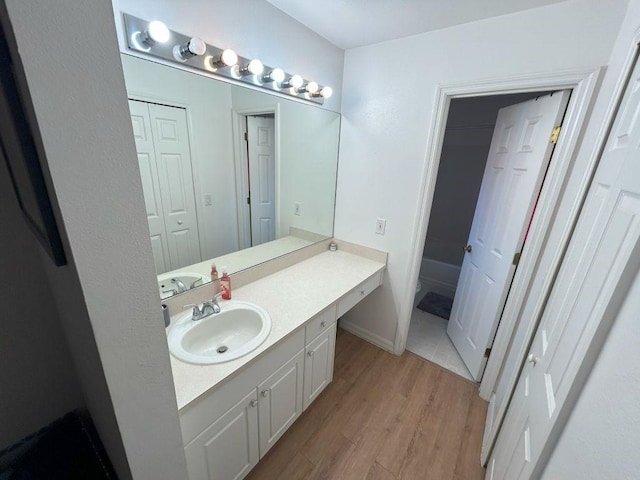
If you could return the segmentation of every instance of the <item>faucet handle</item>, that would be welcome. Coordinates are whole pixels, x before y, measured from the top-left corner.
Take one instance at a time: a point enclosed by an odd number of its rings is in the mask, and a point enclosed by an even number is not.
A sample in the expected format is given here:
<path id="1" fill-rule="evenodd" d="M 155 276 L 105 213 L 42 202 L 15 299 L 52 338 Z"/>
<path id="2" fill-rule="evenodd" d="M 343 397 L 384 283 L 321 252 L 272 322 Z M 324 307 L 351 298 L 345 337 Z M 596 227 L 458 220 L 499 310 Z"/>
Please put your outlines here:
<path id="1" fill-rule="evenodd" d="M 192 320 L 197 320 L 201 318 L 202 318 L 202 313 L 197 304 L 188 304 L 183 306 L 183 309 L 185 309 L 193 307 L 192 316 Z"/>

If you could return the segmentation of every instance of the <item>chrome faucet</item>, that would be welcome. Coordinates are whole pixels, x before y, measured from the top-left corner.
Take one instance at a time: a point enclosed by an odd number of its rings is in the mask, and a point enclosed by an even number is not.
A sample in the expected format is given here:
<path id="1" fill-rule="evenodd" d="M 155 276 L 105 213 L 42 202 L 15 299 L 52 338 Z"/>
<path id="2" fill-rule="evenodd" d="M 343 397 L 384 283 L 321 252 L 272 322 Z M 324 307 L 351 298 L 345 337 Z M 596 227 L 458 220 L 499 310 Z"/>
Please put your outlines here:
<path id="1" fill-rule="evenodd" d="M 188 289 L 184 283 L 178 278 L 171 278 L 170 282 L 176 284 L 179 293 L 186 292 Z"/>
<path id="2" fill-rule="evenodd" d="M 197 321 L 212 315 L 215 314 L 220 313 L 221 309 L 218 303 L 218 300 L 222 294 L 222 291 L 213 296 L 212 300 L 204 302 L 201 309 L 197 304 L 189 304 L 184 306 L 183 308 L 193 307 L 192 316 L 192 321 Z"/>

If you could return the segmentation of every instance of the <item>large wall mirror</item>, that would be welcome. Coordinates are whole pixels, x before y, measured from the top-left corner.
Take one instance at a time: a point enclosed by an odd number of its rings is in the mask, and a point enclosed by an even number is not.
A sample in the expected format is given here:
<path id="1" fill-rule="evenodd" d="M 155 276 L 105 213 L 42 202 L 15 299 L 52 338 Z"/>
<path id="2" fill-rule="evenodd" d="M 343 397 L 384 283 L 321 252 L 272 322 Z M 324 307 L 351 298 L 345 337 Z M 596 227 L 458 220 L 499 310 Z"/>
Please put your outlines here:
<path id="1" fill-rule="evenodd" d="M 224 265 L 233 273 L 333 236 L 334 212 L 340 117 L 338 113 L 124 54 L 122 59 L 154 258 L 161 298 L 165 298 L 209 282 L 212 262 L 220 272 Z"/>

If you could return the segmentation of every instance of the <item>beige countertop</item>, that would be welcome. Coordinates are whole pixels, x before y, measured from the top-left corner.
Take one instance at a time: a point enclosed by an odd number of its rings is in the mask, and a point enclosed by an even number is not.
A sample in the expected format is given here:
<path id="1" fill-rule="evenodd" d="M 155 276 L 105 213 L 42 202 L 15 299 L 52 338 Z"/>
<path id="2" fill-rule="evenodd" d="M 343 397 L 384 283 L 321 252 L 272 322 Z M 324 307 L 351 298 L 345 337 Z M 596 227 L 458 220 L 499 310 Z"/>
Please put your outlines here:
<path id="1" fill-rule="evenodd" d="M 300 327 L 331 304 L 337 301 L 363 281 L 385 268 L 383 263 L 340 250 L 335 252 L 326 251 L 278 272 L 237 289 L 232 289 L 232 300 L 250 301 L 264 308 L 270 315 L 272 322 L 271 332 L 263 344 L 252 352 L 238 359 L 215 365 L 196 365 L 183 362 L 171 355 L 171 364 L 178 406 L 181 409 L 206 392 L 232 377 L 264 352 Z M 172 317 L 172 324 L 178 318 L 181 314 Z"/>

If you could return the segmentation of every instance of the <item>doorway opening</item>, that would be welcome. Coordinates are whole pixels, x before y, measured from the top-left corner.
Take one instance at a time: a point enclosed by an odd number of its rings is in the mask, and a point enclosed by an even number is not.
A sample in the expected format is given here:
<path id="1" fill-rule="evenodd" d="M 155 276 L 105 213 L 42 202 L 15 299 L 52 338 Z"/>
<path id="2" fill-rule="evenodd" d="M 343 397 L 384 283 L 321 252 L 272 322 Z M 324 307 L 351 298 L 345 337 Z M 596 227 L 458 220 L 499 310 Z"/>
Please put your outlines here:
<path id="1" fill-rule="evenodd" d="M 543 91 L 537 92 L 456 98 L 451 100 L 441 152 L 434 192 L 406 344 L 407 349 L 470 380 L 480 381 L 517 263 L 550 160 L 554 144 L 550 139 L 551 131 L 561 123 L 568 103 L 569 91 L 561 92 Z"/>
<path id="2" fill-rule="evenodd" d="M 261 111 L 234 111 L 234 130 L 236 134 L 236 189 L 238 193 L 237 205 L 239 232 L 239 247 L 243 249 L 253 247 L 275 240 L 278 235 L 278 217 L 279 219 L 277 186 L 278 180 L 278 122 L 277 109 L 269 108 Z"/>

